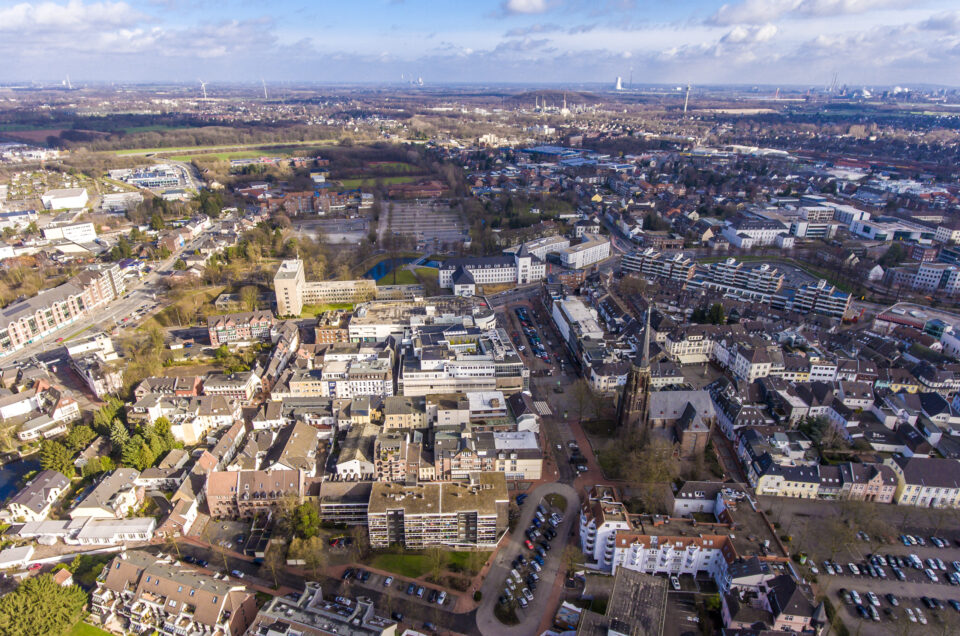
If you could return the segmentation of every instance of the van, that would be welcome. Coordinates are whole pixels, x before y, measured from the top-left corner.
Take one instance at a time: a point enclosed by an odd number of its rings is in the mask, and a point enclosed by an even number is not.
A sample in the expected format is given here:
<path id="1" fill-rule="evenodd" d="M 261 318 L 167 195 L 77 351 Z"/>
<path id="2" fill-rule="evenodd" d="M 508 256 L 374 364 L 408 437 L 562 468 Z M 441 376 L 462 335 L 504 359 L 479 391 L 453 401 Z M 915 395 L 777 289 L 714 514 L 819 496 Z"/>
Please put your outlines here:
<path id="1" fill-rule="evenodd" d="M 510 573 L 510 574 L 517 582 L 521 582 L 521 577 L 519 573 L 516 569 L 512 569 Z"/>

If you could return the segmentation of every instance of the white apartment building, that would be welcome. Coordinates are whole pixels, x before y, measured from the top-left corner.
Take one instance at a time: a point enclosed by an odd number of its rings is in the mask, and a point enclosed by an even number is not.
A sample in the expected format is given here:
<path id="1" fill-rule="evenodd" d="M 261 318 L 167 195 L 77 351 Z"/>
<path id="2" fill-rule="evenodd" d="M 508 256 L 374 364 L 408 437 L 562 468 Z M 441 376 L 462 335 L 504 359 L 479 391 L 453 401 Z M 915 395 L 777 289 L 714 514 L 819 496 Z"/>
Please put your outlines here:
<path id="1" fill-rule="evenodd" d="M 733 257 L 699 268 L 697 277 L 692 281 L 693 284 L 731 294 L 745 299 L 769 302 L 775 293 L 781 289 L 785 277 L 775 268 L 766 263 L 755 267 L 747 267 Z"/>
<path id="2" fill-rule="evenodd" d="M 960 243 L 960 225 L 951 225 L 939 225 L 934 236 L 934 241 L 944 244 L 955 244 Z"/>
<path id="3" fill-rule="evenodd" d="M 585 234 L 581 243 L 567 248 L 559 252 L 560 262 L 566 267 L 573 269 L 582 269 L 610 257 L 610 241 L 603 237 L 595 235 Z"/>
<path id="4" fill-rule="evenodd" d="M 729 563 L 734 562 L 736 553 L 729 536 L 703 534 L 693 537 L 647 535 L 621 531 L 616 534 L 612 567 L 612 574 L 620 567 L 649 574 L 661 574 L 669 576 L 687 574 L 693 576 L 700 572 L 706 572 L 716 581 L 725 580 Z"/>
<path id="5" fill-rule="evenodd" d="M 652 248 L 648 248 L 642 251 L 636 251 L 623 255 L 621 259 L 621 269 L 625 272 L 631 272 L 640 273 L 645 276 L 653 276 L 684 281 L 691 279 L 694 275 L 696 269 L 692 260 L 681 253 L 670 255 L 665 255 Z"/>
<path id="6" fill-rule="evenodd" d="M 773 245 L 779 235 L 788 233 L 788 229 L 782 222 L 770 219 L 752 218 L 739 216 L 731 220 L 722 232 L 732 245 L 742 249 L 749 249 L 755 246 Z"/>
<path id="7" fill-rule="evenodd" d="M 505 253 L 518 253 L 524 250 L 528 253 L 533 255 L 541 260 L 545 260 L 548 254 L 562 251 L 570 247 L 570 241 L 564 237 L 558 236 L 551 236 L 533 240 L 506 250 Z"/>
<path id="8" fill-rule="evenodd" d="M 579 532 L 581 549 L 585 555 L 598 563 L 605 570 L 611 570 L 614 562 L 615 548 L 615 541 L 618 531 L 630 531 L 631 527 L 625 508 L 621 502 L 605 499 L 599 499 L 595 501 L 589 501 L 581 508 Z"/>

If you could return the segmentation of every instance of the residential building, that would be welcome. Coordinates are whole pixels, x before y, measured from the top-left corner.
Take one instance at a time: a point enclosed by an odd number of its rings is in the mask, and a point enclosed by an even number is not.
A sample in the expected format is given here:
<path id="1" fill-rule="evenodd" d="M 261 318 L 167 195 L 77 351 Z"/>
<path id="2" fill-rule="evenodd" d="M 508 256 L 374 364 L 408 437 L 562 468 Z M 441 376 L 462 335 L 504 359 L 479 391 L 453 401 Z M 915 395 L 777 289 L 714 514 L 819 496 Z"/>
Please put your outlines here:
<path id="1" fill-rule="evenodd" d="M 960 508 L 960 461 L 953 459 L 944 459 L 900 456 L 885 460 L 884 464 L 894 471 L 897 481 L 897 485 L 893 500 L 899 505 L 907 505 L 936 508 Z"/>
<path id="2" fill-rule="evenodd" d="M 229 399 L 238 400 L 244 403 L 249 403 L 261 386 L 260 378 L 254 371 L 247 371 L 229 374 L 217 373 L 208 374 L 203 382 L 202 393 L 206 396 L 221 396 Z"/>
<path id="3" fill-rule="evenodd" d="M 663 254 L 650 247 L 642 251 L 636 251 L 623 255 L 621 261 L 621 269 L 625 272 L 639 273 L 645 276 L 652 276 L 681 281 L 687 281 L 693 278 L 696 268 L 692 260 L 681 253 L 677 253 L 670 255 Z"/>
<path id="4" fill-rule="evenodd" d="M 610 254 L 610 239 L 595 235 L 585 234 L 581 243 L 559 251 L 559 258 L 562 265 L 572 269 L 582 269 L 608 258 Z"/>
<path id="5" fill-rule="evenodd" d="M 308 581 L 303 592 L 296 595 L 276 596 L 261 609 L 247 632 L 248 636 L 326 636 L 333 634 L 352 636 L 396 636 L 397 622 L 376 615 L 374 604 L 368 598 L 348 599 L 339 596 L 334 600 L 325 600 L 319 583 Z"/>
<path id="6" fill-rule="evenodd" d="M 208 474 L 205 489 L 205 496 L 211 516 L 218 519 L 237 518 L 249 519 L 262 512 L 266 512 L 286 505 L 291 501 L 298 503 L 302 502 L 305 492 L 306 474 L 299 470 L 278 469 L 270 471 L 262 470 L 216 471 Z"/>
<path id="7" fill-rule="evenodd" d="M 507 529 L 509 501 L 504 475 L 500 473 L 473 473 L 468 482 L 434 482 L 410 486 L 386 482 L 373 483 L 367 515 L 371 547 L 383 548 L 395 545 L 413 549 L 422 549 L 432 546 L 456 548 L 493 548 Z"/>
<path id="8" fill-rule="evenodd" d="M 43 470 L 11 498 L 7 505 L 7 509 L 11 520 L 24 522 L 39 521 L 46 519 L 53 505 L 63 494 L 70 484 L 69 480 L 59 472 L 51 470 Z"/>
<path id="9" fill-rule="evenodd" d="M 626 509 L 610 486 L 594 486 L 588 494 L 588 500 L 581 506 L 579 532 L 580 545 L 582 552 L 605 570 L 612 569 L 616 535 L 618 531 L 628 531 L 632 529 Z"/>
<path id="10" fill-rule="evenodd" d="M 207 634 L 214 636 L 241 636 L 253 622 L 257 613 L 256 596 L 243 586 L 235 583 L 228 577 L 218 578 L 176 561 L 170 557 L 137 551 L 126 551 L 117 556 L 106 565 L 91 596 L 91 610 L 105 624 L 118 624 L 122 629 L 136 633 Z"/>
<path id="11" fill-rule="evenodd" d="M 142 503 L 144 494 L 144 488 L 137 485 L 136 481 L 140 474 L 135 468 L 118 468 L 103 477 L 85 497 L 77 503 L 69 513 L 70 519 L 77 519 L 86 517 L 122 519 Z"/>
<path id="12" fill-rule="evenodd" d="M 269 341 L 271 332 L 276 322 L 272 312 L 268 311 L 256 311 L 208 317 L 208 332 L 211 345 L 215 347 L 224 344 L 236 342 L 247 343 Z"/>

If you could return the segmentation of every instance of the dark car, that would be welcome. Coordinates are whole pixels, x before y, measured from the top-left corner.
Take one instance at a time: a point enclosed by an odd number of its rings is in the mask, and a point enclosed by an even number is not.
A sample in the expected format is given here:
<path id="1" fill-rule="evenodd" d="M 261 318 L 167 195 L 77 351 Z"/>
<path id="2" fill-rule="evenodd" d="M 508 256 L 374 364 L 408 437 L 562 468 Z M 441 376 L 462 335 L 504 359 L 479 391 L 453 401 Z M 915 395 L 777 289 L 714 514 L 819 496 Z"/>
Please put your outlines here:
<path id="1" fill-rule="evenodd" d="M 196 559 L 196 564 L 204 568 L 208 567 L 209 563 L 207 560 L 200 559 Z"/>
<path id="2" fill-rule="evenodd" d="M 428 602 L 433 603 L 435 603 L 438 593 L 436 590 L 431 590 L 428 596 Z"/>
<path id="3" fill-rule="evenodd" d="M 182 561 L 187 563 L 194 564 L 196 563 L 196 559 L 189 555 L 187 555 L 182 558 Z"/>
<path id="4" fill-rule="evenodd" d="M 416 586 L 412 583 L 410 583 L 406 589 L 406 594 L 409 595 L 413 595 L 416 590 Z"/>
<path id="5" fill-rule="evenodd" d="M 353 576 L 354 572 L 353 568 L 349 568 L 343 572 L 342 579 L 344 580 L 348 580 Z"/>
<path id="6" fill-rule="evenodd" d="M 544 541 L 540 542 L 539 546 L 546 551 L 550 551 L 551 547 L 549 543 L 547 541 Z"/>
<path id="7" fill-rule="evenodd" d="M 869 613 L 863 605 L 857 605 L 855 606 L 860 618 L 869 619 Z"/>
<path id="8" fill-rule="evenodd" d="M 393 612 L 391 615 L 392 619 L 398 622 L 402 622 L 403 618 L 403 615 L 399 612 Z"/>
<path id="9" fill-rule="evenodd" d="M 498 600 L 499 605 L 506 605 L 508 602 L 507 596 L 501 595 Z"/>

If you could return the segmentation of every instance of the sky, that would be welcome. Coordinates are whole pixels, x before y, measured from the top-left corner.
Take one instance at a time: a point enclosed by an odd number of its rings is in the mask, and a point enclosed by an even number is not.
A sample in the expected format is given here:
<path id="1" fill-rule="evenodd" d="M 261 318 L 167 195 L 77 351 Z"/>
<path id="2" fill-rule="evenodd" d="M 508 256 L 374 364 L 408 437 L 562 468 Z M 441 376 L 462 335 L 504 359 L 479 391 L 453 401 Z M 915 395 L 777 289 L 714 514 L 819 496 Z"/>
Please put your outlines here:
<path id="1" fill-rule="evenodd" d="M 419 75 L 427 85 L 456 82 L 578 85 L 586 83 L 614 84 L 618 75 L 637 84 L 742 84 L 826 86 L 837 76 L 839 83 L 857 87 L 929 84 L 960 86 L 960 0 L 509 0 L 102 0 L 48 0 L 32 2 L 0 2 L 0 82 L 59 80 L 69 75 L 73 81 L 168 82 L 277 82 L 394 83 Z"/>

